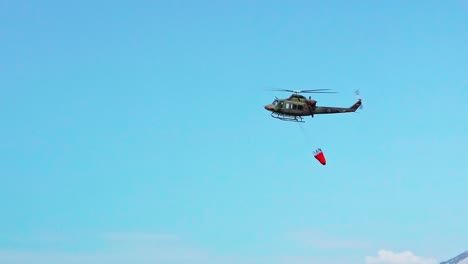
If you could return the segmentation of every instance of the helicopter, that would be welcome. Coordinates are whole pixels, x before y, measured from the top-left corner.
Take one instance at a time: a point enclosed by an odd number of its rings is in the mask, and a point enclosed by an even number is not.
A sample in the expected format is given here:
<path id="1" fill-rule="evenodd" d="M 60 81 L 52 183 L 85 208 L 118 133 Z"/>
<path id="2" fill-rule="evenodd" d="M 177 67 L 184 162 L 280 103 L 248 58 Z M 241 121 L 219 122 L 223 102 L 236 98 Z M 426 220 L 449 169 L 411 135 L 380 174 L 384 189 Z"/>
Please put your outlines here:
<path id="1" fill-rule="evenodd" d="M 308 99 L 300 93 L 337 93 L 335 92 L 330 92 L 331 89 L 294 90 L 282 89 L 277 89 L 273 91 L 284 91 L 294 93 L 289 98 L 281 99 L 276 98 L 272 103 L 264 106 L 266 110 L 271 112 L 271 116 L 284 121 L 305 122 L 303 119 L 304 116 L 309 116 L 313 117 L 318 114 L 332 114 L 356 112 L 356 110 L 362 108 L 362 103 L 358 89 L 355 93 L 359 100 L 350 107 L 338 107 L 316 106 L 317 101 L 309 97 Z"/>

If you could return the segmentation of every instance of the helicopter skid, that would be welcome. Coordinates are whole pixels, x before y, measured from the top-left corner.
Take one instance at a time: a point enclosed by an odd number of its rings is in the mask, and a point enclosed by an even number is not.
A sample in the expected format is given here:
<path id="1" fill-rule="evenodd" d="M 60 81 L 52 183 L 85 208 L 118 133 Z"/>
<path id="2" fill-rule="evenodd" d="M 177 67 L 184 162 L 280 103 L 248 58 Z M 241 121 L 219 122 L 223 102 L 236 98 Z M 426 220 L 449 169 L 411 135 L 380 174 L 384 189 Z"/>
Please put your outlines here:
<path id="1" fill-rule="evenodd" d="M 273 113 L 270 115 L 274 118 L 285 121 L 297 122 L 301 122 L 304 123 L 303 118 L 300 116 L 291 116 L 277 113 Z"/>

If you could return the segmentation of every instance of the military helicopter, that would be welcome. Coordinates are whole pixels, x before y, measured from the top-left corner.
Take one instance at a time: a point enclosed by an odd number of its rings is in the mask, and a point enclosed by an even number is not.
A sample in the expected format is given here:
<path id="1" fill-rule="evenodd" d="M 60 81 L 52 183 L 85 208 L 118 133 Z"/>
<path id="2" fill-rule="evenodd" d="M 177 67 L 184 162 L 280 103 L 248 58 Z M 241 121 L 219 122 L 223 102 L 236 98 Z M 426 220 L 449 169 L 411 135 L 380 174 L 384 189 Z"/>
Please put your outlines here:
<path id="1" fill-rule="evenodd" d="M 332 89 L 296 90 L 278 89 L 273 91 L 280 91 L 291 92 L 293 93 L 289 98 L 281 99 L 276 98 L 271 104 L 264 106 L 265 109 L 271 112 L 271 116 L 284 121 L 305 122 L 303 119 L 304 116 L 309 116 L 313 117 L 318 114 L 331 114 L 355 112 L 362 107 L 361 99 L 359 96 L 359 91 L 355 91 L 359 100 L 349 108 L 341 107 L 316 106 L 317 101 L 303 96 L 299 93 L 337 93 L 328 91 Z"/>

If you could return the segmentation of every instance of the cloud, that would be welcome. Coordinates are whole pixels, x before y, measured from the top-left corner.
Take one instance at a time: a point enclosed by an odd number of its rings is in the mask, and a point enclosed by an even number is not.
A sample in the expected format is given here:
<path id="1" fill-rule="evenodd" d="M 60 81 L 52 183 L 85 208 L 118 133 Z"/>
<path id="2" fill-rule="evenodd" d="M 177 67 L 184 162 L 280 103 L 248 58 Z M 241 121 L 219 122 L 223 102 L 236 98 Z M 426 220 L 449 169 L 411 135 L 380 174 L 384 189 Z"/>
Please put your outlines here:
<path id="1" fill-rule="evenodd" d="M 209 264 L 215 263 L 205 254 L 196 250 L 174 249 L 170 250 L 154 248 L 144 248 L 142 249 L 136 249 L 108 251 L 96 250 L 96 253 L 86 252 L 76 253 L 59 251 L 61 252 L 42 250 L 38 251 L 30 250 L 4 250 L 0 251 L 0 263 L 11 264 L 25 264 L 29 263 L 44 264 L 79 264 L 83 263 L 92 264 L 122 264 L 126 263 L 145 264 L 169 263 L 174 264 L 192 263 Z"/>
<path id="2" fill-rule="evenodd" d="M 405 251 L 400 253 L 396 253 L 391 251 L 385 250 L 380 250 L 377 256 L 367 256 L 365 259 L 366 264 L 436 264 L 438 263 L 435 259 L 431 258 L 426 258 L 418 256 L 414 254 L 410 251 Z"/>
<path id="3" fill-rule="evenodd" d="M 32 235 L 33 246 L 0 249 L 0 263 L 11 264 L 27 264 L 31 263 L 40 264 L 125 264 L 129 263 L 140 264 L 216 264 L 220 263 L 227 264 L 261 264 L 265 263 L 276 264 L 309 264 L 313 263 L 334 264 L 346 262 L 342 257 L 335 258 L 311 256 L 306 254 L 284 254 L 280 252 L 266 253 L 266 255 L 256 254 L 251 255 L 239 252 L 231 252 L 223 253 L 189 243 L 188 241 L 178 236 L 169 234 L 158 234 L 146 232 L 109 232 L 100 234 L 84 234 L 80 236 L 75 234 L 67 239 L 66 235 L 60 237 L 62 242 L 60 245 L 45 243 L 43 239 L 39 241 Z M 92 243 L 84 248 L 74 245 L 81 245 L 82 241 Z M 290 243 L 287 239 L 278 243 Z M 55 238 L 55 234 L 50 237 Z M 81 240 L 81 242 L 74 241 Z"/>
<path id="4" fill-rule="evenodd" d="M 151 243 L 170 242 L 174 242 L 181 241 L 180 237 L 175 235 L 167 234 L 155 234 L 144 232 L 110 232 L 102 235 L 101 238 L 108 241 L 115 242 L 121 242 L 144 243 Z"/>
<path id="5" fill-rule="evenodd" d="M 0 249 L 0 263 L 11 264 L 27 264 L 31 263 L 40 264 L 125 264 L 129 263 L 140 264 L 219 264 L 261 264 L 265 263 L 276 264 L 310 264 L 314 263 L 329 264 L 348 263 L 362 263 L 362 257 L 357 256 L 354 262 L 349 254 L 311 254 L 311 249 L 336 249 L 340 252 L 344 249 L 354 249 L 368 246 L 368 244 L 357 240 L 348 240 L 324 235 L 317 232 L 289 232 L 272 246 L 276 248 L 289 247 L 292 241 L 296 242 L 300 248 L 301 253 L 292 253 L 290 248 L 283 252 L 273 250 L 262 255 L 258 253 L 250 254 L 235 251 L 221 252 L 192 243 L 177 235 L 145 232 L 108 232 L 99 234 L 59 234 L 49 234 L 45 233 L 30 237 L 32 243 L 20 243 L 24 246 L 19 246 Z M 380 250 L 377 256 L 370 256 L 365 258 L 365 264 L 438 264 L 435 260 L 416 256 L 410 252 L 394 253 L 390 251 Z M 20 238 L 27 240 L 27 235 Z"/>
<path id="6" fill-rule="evenodd" d="M 333 259 L 322 257 L 306 256 L 284 255 L 258 256 L 234 255 L 219 255 L 210 253 L 202 250 L 186 248 L 170 249 L 143 248 L 141 249 L 114 251 L 99 251 L 96 253 L 74 253 L 70 252 L 38 251 L 24 250 L 10 251 L 0 250 L 0 263 L 9 264 L 29 264 L 31 263 L 40 264 L 126 264 L 130 263 L 137 264 L 217 264 L 221 263 L 226 264 L 262 264 L 266 263 L 275 264 L 310 264 L 314 263 L 331 264 L 346 263 L 346 259 Z"/>
<path id="7" fill-rule="evenodd" d="M 319 249 L 352 249 L 365 248 L 369 246 L 369 243 L 363 241 L 350 239 L 346 239 L 334 237 L 327 235 L 322 234 L 318 232 L 290 232 L 285 235 L 289 239 L 299 243 L 303 246 L 307 247 L 311 247 Z"/>

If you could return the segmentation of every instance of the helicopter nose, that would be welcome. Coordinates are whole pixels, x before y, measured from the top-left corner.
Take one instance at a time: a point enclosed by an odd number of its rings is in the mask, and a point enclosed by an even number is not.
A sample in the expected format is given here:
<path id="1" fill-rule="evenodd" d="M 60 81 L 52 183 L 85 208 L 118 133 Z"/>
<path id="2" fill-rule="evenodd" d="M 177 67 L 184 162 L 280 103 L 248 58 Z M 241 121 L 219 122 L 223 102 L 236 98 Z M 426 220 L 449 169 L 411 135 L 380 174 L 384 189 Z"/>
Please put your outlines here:
<path id="1" fill-rule="evenodd" d="M 273 110 L 272 109 L 272 106 L 270 105 L 265 105 L 264 108 L 269 111 Z"/>

